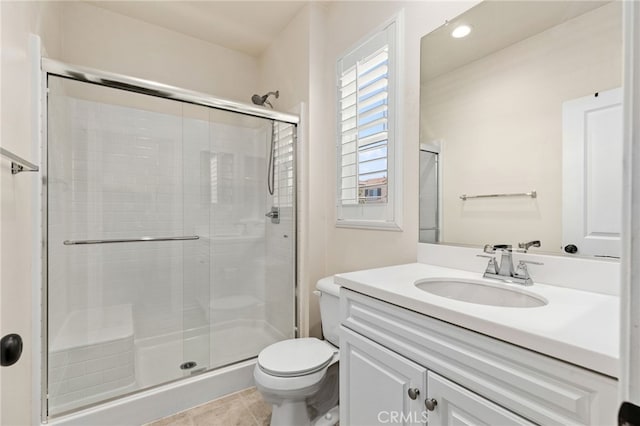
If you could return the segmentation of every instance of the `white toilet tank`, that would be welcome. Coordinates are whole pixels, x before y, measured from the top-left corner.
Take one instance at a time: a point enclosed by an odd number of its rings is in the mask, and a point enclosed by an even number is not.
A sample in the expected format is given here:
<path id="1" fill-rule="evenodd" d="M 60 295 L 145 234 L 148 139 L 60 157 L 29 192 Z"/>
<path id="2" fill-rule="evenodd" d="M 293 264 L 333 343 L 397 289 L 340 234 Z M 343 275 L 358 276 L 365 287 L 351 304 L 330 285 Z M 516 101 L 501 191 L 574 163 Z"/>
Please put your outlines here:
<path id="1" fill-rule="evenodd" d="M 339 327 L 340 323 L 339 312 L 339 294 L 340 286 L 334 282 L 333 276 L 319 279 L 316 288 L 320 293 L 319 301 L 323 334 L 325 339 L 335 346 L 339 346 Z"/>

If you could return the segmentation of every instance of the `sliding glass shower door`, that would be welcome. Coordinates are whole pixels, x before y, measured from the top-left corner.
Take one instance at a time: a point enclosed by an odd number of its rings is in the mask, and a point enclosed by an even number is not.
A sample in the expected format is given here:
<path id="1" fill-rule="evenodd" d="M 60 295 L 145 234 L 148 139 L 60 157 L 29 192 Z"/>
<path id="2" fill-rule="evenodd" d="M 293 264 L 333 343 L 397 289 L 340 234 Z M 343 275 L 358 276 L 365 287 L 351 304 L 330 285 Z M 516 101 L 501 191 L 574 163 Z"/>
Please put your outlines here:
<path id="1" fill-rule="evenodd" d="M 295 185 L 293 157 L 295 126 L 230 112 L 49 76 L 47 166 L 47 283 L 48 415 L 55 415 L 251 358 L 268 344 L 294 336 L 295 318 Z M 268 178 L 273 175 L 274 189 L 269 191 Z M 264 215 L 277 210 L 278 220 Z"/>

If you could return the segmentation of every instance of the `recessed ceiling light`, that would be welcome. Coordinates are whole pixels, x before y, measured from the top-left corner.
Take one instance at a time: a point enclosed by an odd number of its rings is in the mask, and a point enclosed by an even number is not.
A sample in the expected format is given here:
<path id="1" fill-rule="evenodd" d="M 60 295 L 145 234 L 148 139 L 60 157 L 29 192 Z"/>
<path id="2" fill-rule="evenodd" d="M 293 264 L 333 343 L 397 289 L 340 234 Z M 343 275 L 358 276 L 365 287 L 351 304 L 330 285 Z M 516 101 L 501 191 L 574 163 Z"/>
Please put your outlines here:
<path id="1" fill-rule="evenodd" d="M 471 27 L 467 25 L 459 25 L 451 32 L 451 36 L 455 38 L 461 38 L 465 37 L 470 34 L 471 31 Z"/>

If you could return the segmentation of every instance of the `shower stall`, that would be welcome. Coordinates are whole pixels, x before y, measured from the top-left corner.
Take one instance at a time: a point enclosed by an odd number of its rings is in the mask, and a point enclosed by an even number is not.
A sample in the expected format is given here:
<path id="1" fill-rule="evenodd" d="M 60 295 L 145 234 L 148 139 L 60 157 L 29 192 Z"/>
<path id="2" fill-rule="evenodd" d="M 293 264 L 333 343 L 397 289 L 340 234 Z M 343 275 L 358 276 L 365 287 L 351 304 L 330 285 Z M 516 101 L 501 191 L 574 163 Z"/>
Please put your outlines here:
<path id="1" fill-rule="evenodd" d="M 53 61 L 43 61 L 47 85 L 46 126 L 43 161 L 44 264 L 43 271 L 43 421 L 51 419 L 232 366 L 255 357 L 268 344 L 296 336 L 296 134 L 298 117 L 261 108 L 213 98 L 151 82 L 66 65 Z"/>

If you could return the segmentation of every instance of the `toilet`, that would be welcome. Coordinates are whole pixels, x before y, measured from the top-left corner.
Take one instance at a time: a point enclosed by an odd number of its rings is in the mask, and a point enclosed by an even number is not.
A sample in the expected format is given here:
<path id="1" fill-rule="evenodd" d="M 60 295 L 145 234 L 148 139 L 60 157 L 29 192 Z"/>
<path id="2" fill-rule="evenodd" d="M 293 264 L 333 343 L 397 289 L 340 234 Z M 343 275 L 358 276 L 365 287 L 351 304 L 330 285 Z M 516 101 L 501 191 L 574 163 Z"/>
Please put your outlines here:
<path id="1" fill-rule="evenodd" d="M 314 293 L 319 295 L 320 313 L 325 340 L 314 338 L 290 339 L 273 344 L 265 348 L 260 352 L 254 371 L 254 377 L 257 388 L 266 402 L 272 404 L 271 426 L 327 426 L 336 424 L 339 420 L 338 403 L 339 376 L 338 371 L 339 349 L 339 285 L 335 284 L 332 276 L 319 280 Z"/>

